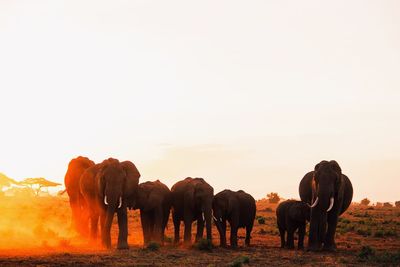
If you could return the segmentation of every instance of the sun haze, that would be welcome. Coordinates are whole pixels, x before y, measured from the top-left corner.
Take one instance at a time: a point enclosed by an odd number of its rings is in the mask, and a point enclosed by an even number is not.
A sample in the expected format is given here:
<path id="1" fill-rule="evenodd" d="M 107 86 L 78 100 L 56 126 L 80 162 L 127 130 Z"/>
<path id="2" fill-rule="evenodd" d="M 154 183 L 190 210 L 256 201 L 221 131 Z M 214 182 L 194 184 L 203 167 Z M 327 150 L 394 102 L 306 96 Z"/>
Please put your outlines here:
<path id="1" fill-rule="evenodd" d="M 303 175 L 322 159 L 336 159 L 353 182 L 355 202 L 367 197 L 374 201 L 398 201 L 398 167 L 400 163 L 400 89 L 400 21 L 398 1 L 337 1 L 331 2 L 309 1 L 255 1 L 243 3 L 232 1 L 18 1 L 0 2 L 0 171 L 17 180 L 29 177 L 45 177 L 53 181 L 62 182 L 70 159 L 82 154 L 98 162 L 110 156 L 133 161 L 142 173 L 141 181 L 161 179 L 169 186 L 186 176 L 205 177 L 217 192 L 226 188 L 243 189 L 260 199 L 272 190 L 287 198 L 298 198 L 298 184 Z"/>

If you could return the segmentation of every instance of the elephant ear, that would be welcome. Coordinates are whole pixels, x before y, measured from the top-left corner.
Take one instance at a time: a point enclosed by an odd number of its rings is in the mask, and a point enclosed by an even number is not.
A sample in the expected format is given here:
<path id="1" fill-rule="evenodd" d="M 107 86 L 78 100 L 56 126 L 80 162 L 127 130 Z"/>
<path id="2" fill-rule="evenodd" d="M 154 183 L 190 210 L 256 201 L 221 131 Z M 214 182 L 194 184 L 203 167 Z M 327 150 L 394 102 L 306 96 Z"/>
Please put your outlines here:
<path id="1" fill-rule="evenodd" d="M 125 196 L 135 195 L 138 187 L 140 175 L 139 171 L 133 163 L 129 161 L 125 161 L 120 163 L 120 165 L 124 171 L 126 176 L 124 188 L 125 190 Z"/>

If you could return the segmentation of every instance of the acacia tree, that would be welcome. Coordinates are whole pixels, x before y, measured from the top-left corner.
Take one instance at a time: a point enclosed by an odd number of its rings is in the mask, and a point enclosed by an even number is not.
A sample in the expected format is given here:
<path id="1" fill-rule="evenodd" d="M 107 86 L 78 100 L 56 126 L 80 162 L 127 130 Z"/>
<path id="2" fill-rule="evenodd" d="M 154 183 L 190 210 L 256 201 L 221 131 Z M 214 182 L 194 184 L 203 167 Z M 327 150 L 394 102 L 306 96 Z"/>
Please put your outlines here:
<path id="1" fill-rule="evenodd" d="M 270 203 L 278 203 L 280 201 L 280 197 L 279 197 L 278 193 L 271 192 L 270 194 L 267 194 L 267 197 Z"/>
<path id="2" fill-rule="evenodd" d="M 38 178 L 27 178 L 20 182 L 21 185 L 27 186 L 31 188 L 36 194 L 37 197 L 42 190 L 42 188 L 44 188 L 48 189 L 49 187 L 53 187 L 61 185 L 61 184 L 50 181 L 45 179 L 45 178 L 40 177 Z"/>
<path id="3" fill-rule="evenodd" d="M 8 187 L 14 184 L 14 185 L 18 185 L 19 183 L 5 175 L 6 174 L 0 173 L 0 190 L 1 192 L 4 187 Z"/>

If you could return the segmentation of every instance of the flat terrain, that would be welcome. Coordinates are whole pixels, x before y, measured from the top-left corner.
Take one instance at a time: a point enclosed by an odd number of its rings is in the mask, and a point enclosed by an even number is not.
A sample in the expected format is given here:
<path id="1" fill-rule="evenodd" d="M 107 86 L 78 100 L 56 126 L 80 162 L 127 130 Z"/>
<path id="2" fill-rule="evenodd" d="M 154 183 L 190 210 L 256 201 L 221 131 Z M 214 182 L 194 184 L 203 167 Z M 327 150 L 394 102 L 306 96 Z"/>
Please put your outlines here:
<path id="1" fill-rule="evenodd" d="M 70 228 L 70 211 L 67 197 L 46 197 L 14 198 L 2 196 L 0 202 L 0 266 L 126 266 L 184 266 L 188 265 L 195 266 L 239 266 L 242 261 L 251 266 L 302 265 L 310 266 L 357 265 L 364 266 L 369 265 L 400 266 L 400 208 L 367 207 L 354 204 L 341 218 L 338 226 L 337 235 L 338 252 L 334 253 L 313 253 L 304 251 L 280 249 L 280 240 L 276 226 L 275 215 L 276 204 L 271 204 L 264 200 L 257 201 L 257 217 L 253 231 L 251 247 L 244 247 L 244 229 L 239 232 L 239 248 L 235 250 L 216 247 L 210 250 L 200 250 L 198 246 L 186 248 L 181 245 L 176 247 L 171 244 L 173 233 L 173 225 L 170 221 L 166 234 L 167 238 L 167 245 L 156 250 L 142 247 L 142 235 L 138 211 L 129 211 L 129 241 L 131 248 L 125 251 L 105 250 L 96 245 L 89 245 L 88 241 L 76 235 Z M 218 246 L 219 240 L 216 228 L 213 228 L 213 244 Z M 112 233 L 114 246 L 118 230 L 117 225 L 113 225 Z"/>

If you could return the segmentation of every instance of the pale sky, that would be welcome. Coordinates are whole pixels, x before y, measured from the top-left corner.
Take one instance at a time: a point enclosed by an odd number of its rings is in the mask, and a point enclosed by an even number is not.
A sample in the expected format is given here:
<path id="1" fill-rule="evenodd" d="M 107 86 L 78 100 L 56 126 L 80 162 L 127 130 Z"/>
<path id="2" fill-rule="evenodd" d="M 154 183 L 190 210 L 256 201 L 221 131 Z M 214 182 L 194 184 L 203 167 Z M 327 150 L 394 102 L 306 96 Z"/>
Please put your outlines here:
<path id="1" fill-rule="evenodd" d="M 133 161 L 142 173 L 141 181 L 160 179 L 170 187 L 177 181 L 188 176 L 205 178 L 218 192 L 226 188 L 235 190 L 242 189 L 259 199 L 273 190 L 286 198 L 298 198 L 298 185 L 303 175 L 324 159 L 336 159 L 353 183 L 355 202 L 367 196 L 373 201 L 399 201 L 400 132 L 400 1 L 394 1 L 187 1 L 81 1 L 36 1 L 0 0 L 0 171 L 18 180 L 28 177 L 42 176 L 62 183 L 69 159 L 84 154 L 97 162 L 109 157 Z"/>

